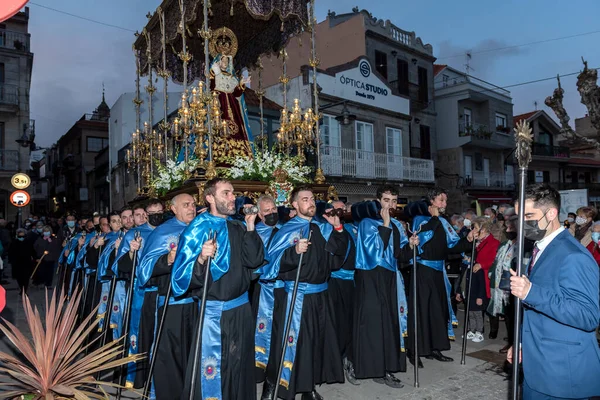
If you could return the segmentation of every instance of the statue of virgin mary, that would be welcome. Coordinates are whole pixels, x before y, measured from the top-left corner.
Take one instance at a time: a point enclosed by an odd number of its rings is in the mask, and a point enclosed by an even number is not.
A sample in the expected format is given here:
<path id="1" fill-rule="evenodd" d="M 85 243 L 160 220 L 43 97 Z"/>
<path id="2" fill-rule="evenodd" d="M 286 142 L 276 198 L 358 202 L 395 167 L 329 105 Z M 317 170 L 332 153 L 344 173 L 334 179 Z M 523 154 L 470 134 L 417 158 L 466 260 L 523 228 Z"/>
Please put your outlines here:
<path id="1" fill-rule="evenodd" d="M 227 123 L 227 135 L 216 141 L 213 154 L 217 166 L 229 166 L 235 157 L 243 156 L 252 157 L 252 135 L 249 124 L 247 107 L 244 98 L 244 90 L 251 79 L 247 78 L 238 79 L 235 74 L 233 60 L 237 46 L 226 46 L 218 42 L 219 38 L 217 35 L 217 45 L 211 48 L 222 51 L 214 55 L 210 68 L 210 88 L 212 92 L 217 93 L 221 111 L 221 119 Z M 226 37 L 234 34 L 227 28 L 220 28 L 229 31 L 221 34 Z"/>

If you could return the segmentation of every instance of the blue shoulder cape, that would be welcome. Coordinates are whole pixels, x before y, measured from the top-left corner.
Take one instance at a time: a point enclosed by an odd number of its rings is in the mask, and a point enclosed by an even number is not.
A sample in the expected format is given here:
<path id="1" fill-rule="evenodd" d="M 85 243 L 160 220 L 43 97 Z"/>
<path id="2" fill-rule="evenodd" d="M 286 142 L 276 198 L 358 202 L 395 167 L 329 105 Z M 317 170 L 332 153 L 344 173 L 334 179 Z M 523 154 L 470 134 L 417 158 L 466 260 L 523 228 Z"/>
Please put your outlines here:
<path id="1" fill-rule="evenodd" d="M 371 270 L 379 266 L 392 271 L 397 271 L 397 260 L 394 256 L 394 250 L 393 246 L 394 240 L 393 236 L 394 234 L 393 229 L 387 247 L 383 250 L 383 242 L 378 230 L 384 221 L 366 218 L 359 223 L 356 245 L 356 269 L 367 270 Z M 395 225 L 400 233 L 400 246 L 403 247 L 408 243 L 408 239 L 401 223 L 394 219 L 391 219 L 391 223 Z"/>
<path id="2" fill-rule="evenodd" d="M 117 232 L 111 232 L 106 235 L 104 247 L 99 257 L 98 265 L 97 270 L 97 279 L 101 281 L 101 277 L 106 276 L 109 264 L 110 255 L 114 251 L 115 243 L 117 239 L 123 236 L 123 231 Z"/>
<path id="3" fill-rule="evenodd" d="M 195 264 L 202 250 L 202 246 L 209 238 L 210 230 L 217 234 L 216 239 L 218 247 L 215 258 L 211 260 L 210 271 L 213 282 L 219 280 L 222 276 L 228 272 L 230 265 L 230 243 L 228 235 L 227 219 L 214 216 L 208 212 L 204 212 L 196 217 L 187 227 L 180 236 L 178 249 L 173 266 L 171 280 L 173 296 L 178 297 L 186 293 L 189 287 L 193 274 Z"/>
<path id="4" fill-rule="evenodd" d="M 158 258 L 167 253 L 178 244 L 180 234 L 185 229 L 187 225 L 176 218 L 172 218 L 159 226 L 149 235 L 143 251 L 140 255 L 140 262 L 137 271 L 138 282 L 139 286 L 145 286 L 150 279 L 156 262 Z"/>
<path id="5" fill-rule="evenodd" d="M 438 217 L 443 226 L 446 233 L 447 244 L 449 248 L 454 247 L 461 239 L 449 222 L 443 217 Z M 417 231 L 420 227 L 428 222 L 431 218 L 431 216 L 418 216 L 413 219 L 413 231 Z M 423 231 L 418 234 L 420 240 L 419 249 L 421 251 L 423 245 L 429 241 L 433 236 L 433 231 Z"/>
<path id="6" fill-rule="evenodd" d="M 135 233 L 139 231 L 142 239 L 141 246 L 138 253 L 142 253 L 144 248 L 145 244 L 147 238 L 154 229 L 149 224 L 145 223 L 145 224 L 139 226 L 131 229 L 126 233 L 122 240 L 113 264 L 112 264 L 111 268 L 114 274 L 118 276 L 118 263 L 121 257 L 122 257 L 128 253 L 130 249 L 130 242 L 135 238 Z"/>
<path id="7" fill-rule="evenodd" d="M 270 244 L 266 257 L 268 264 L 264 266 L 259 270 L 261 274 L 261 279 L 266 280 L 274 280 L 279 274 L 280 262 L 285 250 L 295 245 L 300 238 L 308 238 L 311 223 L 316 224 L 327 242 L 334 228 L 328 223 L 322 223 L 315 220 L 310 221 L 296 216 L 282 226 L 274 236 Z"/>

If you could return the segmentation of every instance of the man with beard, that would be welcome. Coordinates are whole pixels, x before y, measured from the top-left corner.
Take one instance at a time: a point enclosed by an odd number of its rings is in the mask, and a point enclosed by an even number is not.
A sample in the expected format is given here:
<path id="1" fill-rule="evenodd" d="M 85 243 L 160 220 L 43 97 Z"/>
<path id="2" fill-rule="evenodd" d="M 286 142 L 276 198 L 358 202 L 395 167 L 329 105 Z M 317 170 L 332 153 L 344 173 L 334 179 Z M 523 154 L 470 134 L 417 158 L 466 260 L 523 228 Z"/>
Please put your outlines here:
<path id="1" fill-rule="evenodd" d="M 403 278 L 398 265 L 409 261 L 413 253 L 411 247 L 418 244 L 418 237 L 411 237 L 409 241 L 403 226 L 398 220 L 391 218 L 390 212 L 396 209 L 398 197 L 397 188 L 388 185 L 380 187 L 377 192 L 377 198 L 381 206 L 380 219 L 366 218 L 360 221 L 358 229 L 355 279 L 356 285 L 356 298 L 354 306 L 354 358 L 355 376 L 360 379 L 373 378 L 375 382 L 394 388 L 402 388 L 404 384 L 392 373 L 406 370 L 405 337 L 407 333 L 407 317 L 408 311 Z"/>
<path id="2" fill-rule="evenodd" d="M 282 398 L 293 399 L 296 393 L 302 393 L 302 399 L 322 399 L 315 386 L 324 383 L 343 382 L 343 367 L 328 298 L 327 284 L 331 271 L 339 268 L 347 254 L 349 238 L 337 216 L 322 215 L 328 223 L 322 223 L 312 220 L 316 212 L 316 204 L 312 190 L 307 187 L 296 187 L 289 196 L 297 215 L 280 228 L 272 240 L 267 257 L 270 263 L 268 268 L 278 272 L 279 278 L 285 282 L 285 290 L 287 294 L 287 309 L 278 315 L 274 312 L 273 337 L 271 349 L 275 362 L 268 363 L 267 380 L 261 399 L 272 399 L 282 352 L 285 350 L 285 361 L 281 379 L 278 383 L 282 388 Z M 291 308 L 294 312 L 289 337 L 283 338 L 285 330 L 286 314 L 290 312 L 291 298 L 301 254 L 303 254 L 301 271 L 296 302 Z"/>
<path id="3" fill-rule="evenodd" d="M 260 270 L 256 272 L 261 273 L 260 280 L 252 282 L 254 289 L 252 298 L 252 304 L 253 314 L 256 319 L 255 346 L 255 364 L 257 368 L 257 382 L 264 381 L 264 372 L 269 361 L 270 349 L 272 338 L 273 311 L 276 299 L 285 299 L 285 293 L 283 289 L 283 282 L 275 280 L 276 276 L 266 271 Z M 256 226 L 256 230 L 260 236 L 262 240 L 266 254 L 269 245 L 274 235 L 278 230 L 279 215 L 277 207 L 273 198 L 267 195 L 263 195 L 258 198 L 257 204 L 259 209 L 258 215 L 261 220 Z"/>
<path id="4" fill-rule="evenodd" d="M 440 188 L 431 188 L 427 194 L 427 204 L 421 203 L 423 207 L 421 214 L 413 218 L 413 232 L 420 231 L 418 235 L 420 241 L 417 262 L 417 299 L 418 311 L 417 315 L 418 337 L 418 354 L 429 359 L 435 359 L 442 362 L 452 362 L 452 358 L 445 356 L 440 352 L 450 350 L 450 341 L 455 339 L 453 328 L 458 322 L 452 310 L 450 303 L 451 288 L 445 269 L 445 262 L 449 254 L 471 253 L 471 243 L 474 239 L 475 232 L 471 230 L 466 237 L 461 239 L 450 224 L 443 216 L 447 202 L 447 194 L 445 190 Z M 407 347 L 412 354 L 414 328 L 412 323 L 408 326 L 409 339 Z M 408 301 L 409 309 L 413 310 L 413 295 L 411 294 Z M 421 361 L 410 359 L 412 363 Z"/>
<path id="5" fill-rule="evenodd" d="M 188 295 L 197 297 L 202 295 L 205 273 L 209 273 L 207 293 L 206 305 L 201 342 L 201 355 L 199 360 L 192 360 L 188 365 L 185 382 L 196 381 L 196 387 L 193 398 L 204 399 L 253 400 L 256 392 L 254 373 L 253 347 L 254 343 L 252 314 L 247 292 L 255 270 L 264 263 L 263 243 L 255 229 L 256 214 L 245 215 L 245 223 L 227 218 L 235 214 L 235 198 L 231 182 L 216 177 L 205 184 L 204 197 L 211 210 L 198 215 L 185 230 L 181 236 L 172 272 L 173 297 Z M 192 376 L 193 362 L 198 363 L 198 376 Z M 188 398 L 190 387 L 184 390 L 184 398 Z M 217 234 L 215 238 L 210 237 L 211 233 Z"/>
<path id="6" fill-rule="evenodd" d="M 140 323 L 144 320 L 144 325 L 153 333 L 155 305 L 149 303 L 143 308 L 145 292 L 157 291 L 156 287 L 142 289 L 136 281 L 133 285 L 133 294 L 127 293 L 128 283 L 130 279 L 138 280 L 136 276 L 131 276 L 133 270 L 135 254 L 143 252 L 143 247 L 152 231 L 164 221 L 163 204 L 159 199 L 151 199 L 147 203 L 143 213 L 139 213 L 140 207 L 134 207 L 134 220 L 136 224 L 147 218 L 147 222 L 133 228 L 126 233 L 120 245 L 112 267 L 112 272 L 117 274 L 118 278 L 113 307 L 113 315 L 116 319 L 116 329 L 112 332 L 117 338 L 122 336 L 123 318 L 125 312 L 123 308 L 127 302 L 127 296 L 133 296 L 131 310 L 129 310 L 129 337 L 125 344 L 129 346 L 129 354 L 138 354 L 138 336 Z M 136 374 L 136 365 L 132 362 L 128 367 L 125 385 L 133 388 Z M 139 232 L 139 238 L 135 238 L 136 232 Z M 137 260 L 139 262 L 139 254 Z"/>
<path id="7" fill-rule="evenodd" d="M 139 352 L 149 355 L 156 331 L 154 322 L 161 320 L 166 294 L 171 281 L 171 270 L 174 260 L 180 235 L 196 215 L 194 198 L 188 194 L 180 194 L 171 199 L 171 207 L 174 217 L 158 226 L 149 236 L 140 257 L 139 266 L 137 270 L 138 286 L 146 288 L 143 306 L 144 310 L 151 309 L 155 312 L 155 319 L 142 319 L 139 331 Z M 191 347 L 197 308 L 191 297 L 176 299 L 171 296 L 159 347 L 156 354 L 157 361 L 153 376 L 156 398 L 160 399 L 167 398 L 177 399 L 181 396 L 183 388 L 188 355 Z M 138 362 L 135 387 L 142 387 L 148 378 L 149 358 L 144 361 Z M 150 393 L 150 398 L 154 398 L 154 393 Z M 158 290 L 147 290 L 158 287 Z"/>
<path id="8" fill-rule="evenodd" d="M 130 207 L 125 207 L 120 210 L 120 216 L 121 220 L 122 228 L 125 232 L 134 227 L 133 209 Z"/>

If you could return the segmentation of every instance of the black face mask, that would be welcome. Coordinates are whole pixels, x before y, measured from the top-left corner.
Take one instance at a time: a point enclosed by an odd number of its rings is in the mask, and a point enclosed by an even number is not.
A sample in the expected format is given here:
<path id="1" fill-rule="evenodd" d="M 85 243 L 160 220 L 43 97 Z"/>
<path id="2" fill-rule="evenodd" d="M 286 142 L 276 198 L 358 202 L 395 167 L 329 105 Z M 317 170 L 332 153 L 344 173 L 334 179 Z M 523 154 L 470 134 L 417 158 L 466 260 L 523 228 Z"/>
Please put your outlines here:
<path id="1" fill-rule="evenodd" d="M 516 239 L 517 237 L 517 232 L 516 232 L 510 231 L 512 232 L 505 232 L 507 239 L 512 241 Z"/>
<path id="2" fill-rule="evenodd" d="M 94 226 L 95 231 L 100 232 L 101 230 L 101 229 L 99 224 L 95 225 Z"/>
<path id="3" fill-rule="evenodd" d="M 264 216 L 263 222 L 268 226 L 274 227 L 272 226 L 274 226 L 278 223 L 279 219 L 278 213 L 276 212 L 274 213 L 268 214 Z"/>
<path id="4" fill-rule="evenodd" d="M 546 217 L 546 212 L 539 220 L 535 220 L 525 221 L 524 226 L 524 236 L 528 239 L 534 241 L 538 241 L 543 239 L 546 235 L 547 228 L 545 229 L 540 229 L 539 225 L 539 221 L 540 221 Z M 549 225 L 549 221 L 547 225 Z"/>
<path id="5" fill-rule="evenodd" d="M 156 214 L 152 214 L 148 215 L 148 223 L 153 226 L 156 227 L 163 223 L 164 221 L 164 214 L 162 213 L 158 213 Z"/>

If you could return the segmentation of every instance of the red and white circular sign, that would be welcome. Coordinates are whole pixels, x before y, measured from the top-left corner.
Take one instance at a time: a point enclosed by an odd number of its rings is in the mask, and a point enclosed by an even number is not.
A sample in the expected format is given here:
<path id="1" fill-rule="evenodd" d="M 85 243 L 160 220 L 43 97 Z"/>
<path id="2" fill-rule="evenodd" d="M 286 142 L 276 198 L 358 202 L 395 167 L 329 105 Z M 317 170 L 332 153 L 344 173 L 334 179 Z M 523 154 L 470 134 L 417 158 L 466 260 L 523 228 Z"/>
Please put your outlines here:
<path id="1" fill-rule="evenodd" d="M 15 190 L 10 196 L 10 198 L 11 204 L 17 207 L 24 207 L 28 205 L 30 201 L 30 197 L 29 193 L 23 190 Z"/>
<path id="2" fill-rule="evenodd" d="M 28 0 L 0 0 L 0 23 L 10 18 L 17 13 L 24 7 Z"/>

